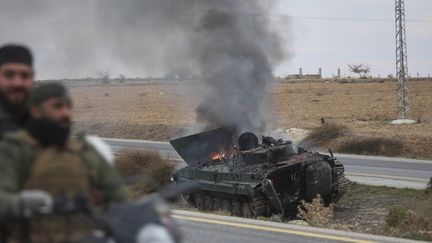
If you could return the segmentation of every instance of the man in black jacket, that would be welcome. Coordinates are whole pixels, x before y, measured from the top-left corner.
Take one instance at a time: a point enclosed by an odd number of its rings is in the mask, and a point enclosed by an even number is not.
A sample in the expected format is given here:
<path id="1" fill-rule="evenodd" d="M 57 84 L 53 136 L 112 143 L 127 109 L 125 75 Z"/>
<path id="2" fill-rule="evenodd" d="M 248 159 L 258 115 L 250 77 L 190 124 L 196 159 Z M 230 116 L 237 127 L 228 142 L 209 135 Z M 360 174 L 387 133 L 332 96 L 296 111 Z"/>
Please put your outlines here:
<path id="1" fill-rule="evenodd" d="M 27 116 L 26 105 L 31 88 L 34 80 L 33 61 L 32 55 L 29 49 L 23 46 L 17 45 L 7 45 L 0 47 L 0 140 L 4 137 L 5 133 L 18 130 L 27 122 Z"/>
<path id="2" fill-rule="evenodd" d="M 34 80 L 33 61 L 32 55 L 29 49 L 23 46 L 15 45 L 6 45 L 1 47 L 0 48 L 0 140 L 4 138 L 5 133 L 16 131 L 24 126 L 28 118 L 28 113 L 26 109 L 29 95 Z M 0 243 L 6 242 L 4 238 L 5 234 L 4 227 L 0 224 Z"/>

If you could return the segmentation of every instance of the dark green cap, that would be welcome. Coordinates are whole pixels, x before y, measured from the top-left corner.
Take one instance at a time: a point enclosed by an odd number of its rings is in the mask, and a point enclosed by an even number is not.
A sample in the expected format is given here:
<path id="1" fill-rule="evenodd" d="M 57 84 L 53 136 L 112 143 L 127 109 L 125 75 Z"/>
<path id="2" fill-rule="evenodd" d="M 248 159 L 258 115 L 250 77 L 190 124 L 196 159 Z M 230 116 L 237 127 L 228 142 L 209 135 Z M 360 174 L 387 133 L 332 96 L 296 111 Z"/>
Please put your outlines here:
<path id="1" fill-rule="evenodd" d="M 66 88 L 61 84 L 56 82 L 52 82 L 48 83 L 44 83 L 37 86 L 31 91 L 28 104 L 29 104 L 29 106 L 37 105 L 49 98 L 57 97 L 70 99 L 69 93 L 68 93 Z"/>

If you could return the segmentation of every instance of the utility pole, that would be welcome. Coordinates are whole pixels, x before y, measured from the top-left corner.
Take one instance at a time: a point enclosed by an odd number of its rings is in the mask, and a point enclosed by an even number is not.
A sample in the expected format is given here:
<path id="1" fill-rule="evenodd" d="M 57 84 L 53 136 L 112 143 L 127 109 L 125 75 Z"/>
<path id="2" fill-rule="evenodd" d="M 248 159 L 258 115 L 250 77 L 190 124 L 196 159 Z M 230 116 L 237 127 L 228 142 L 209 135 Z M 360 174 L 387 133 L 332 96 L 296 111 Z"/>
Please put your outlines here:
<path id="1" fill-rule="evenodd" d="M 397 88 L 397 101 L 398 119 L 408 119 L 410 114 L 409 100 L 408 75 L 407 52 L 406 36 L 405 13 L 405 5 L 404 0 L 395 0 L 395 10 L 396 32 L 396 66 Z"/>

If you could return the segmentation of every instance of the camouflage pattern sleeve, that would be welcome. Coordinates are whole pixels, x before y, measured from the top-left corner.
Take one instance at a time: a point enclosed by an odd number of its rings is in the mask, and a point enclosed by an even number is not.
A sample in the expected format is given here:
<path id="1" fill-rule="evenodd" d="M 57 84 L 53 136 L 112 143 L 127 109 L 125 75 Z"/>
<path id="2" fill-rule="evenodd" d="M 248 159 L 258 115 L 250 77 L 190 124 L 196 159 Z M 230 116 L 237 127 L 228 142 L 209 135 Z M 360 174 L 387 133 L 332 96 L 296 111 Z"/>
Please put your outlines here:
<path id="1" fill-rule="evenodd" d="M 22 161 L 26 154 L 17 143 L 10 141 L 6 139 L 0 143 L 0 222 L 11 216 L 12 207 L 16 200 L 16 196 L 20 188 L 21 182 L 20 181 L 21 175 L 21 171 L 20 167 L 22 166 L 24 161 Z"/>
<path id="2" fill-rule="evenodd" d="M 125 201 L 129 199 L 129 192 L 123 181 L 122 181 L 115 168 L 111 165 L 90 145 L 86 154 L 87 162 L 92 166 L 94 171 L 93 175 L 94 177 L 93 179 L 96 187 L 104 193 L 105 198 L 112 202 L 120 202 Z"/>
<path id="3" fill-rule="evenodd" d="M 101 164 L 99 172 L 99 182 L 102 187 L 109 190 L 107 195 L 109 199 L 109 200 L 117 202 L 121 201 L 125 201 L 129 199 L 129 192 L 123 181 L 122 181 L 114 167 L 110 166 L 109 164 L 104 161 Z"/>

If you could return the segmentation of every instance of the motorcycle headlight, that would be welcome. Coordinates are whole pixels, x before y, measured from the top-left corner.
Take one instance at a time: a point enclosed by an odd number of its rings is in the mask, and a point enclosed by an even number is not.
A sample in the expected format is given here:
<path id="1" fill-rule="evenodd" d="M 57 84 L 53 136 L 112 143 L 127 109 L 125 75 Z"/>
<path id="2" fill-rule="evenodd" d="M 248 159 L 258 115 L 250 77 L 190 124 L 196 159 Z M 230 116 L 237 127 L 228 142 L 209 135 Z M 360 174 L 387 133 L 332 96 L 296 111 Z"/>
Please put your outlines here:
<path id="1" fill-rule="evenodd" d="M 154 224 L 149 224 L 145 226 L 138 232 L 136 243 L 141 243 L 176 243 L 170 234 L 170 233 L 166 228 L 160 225 Z"/>

